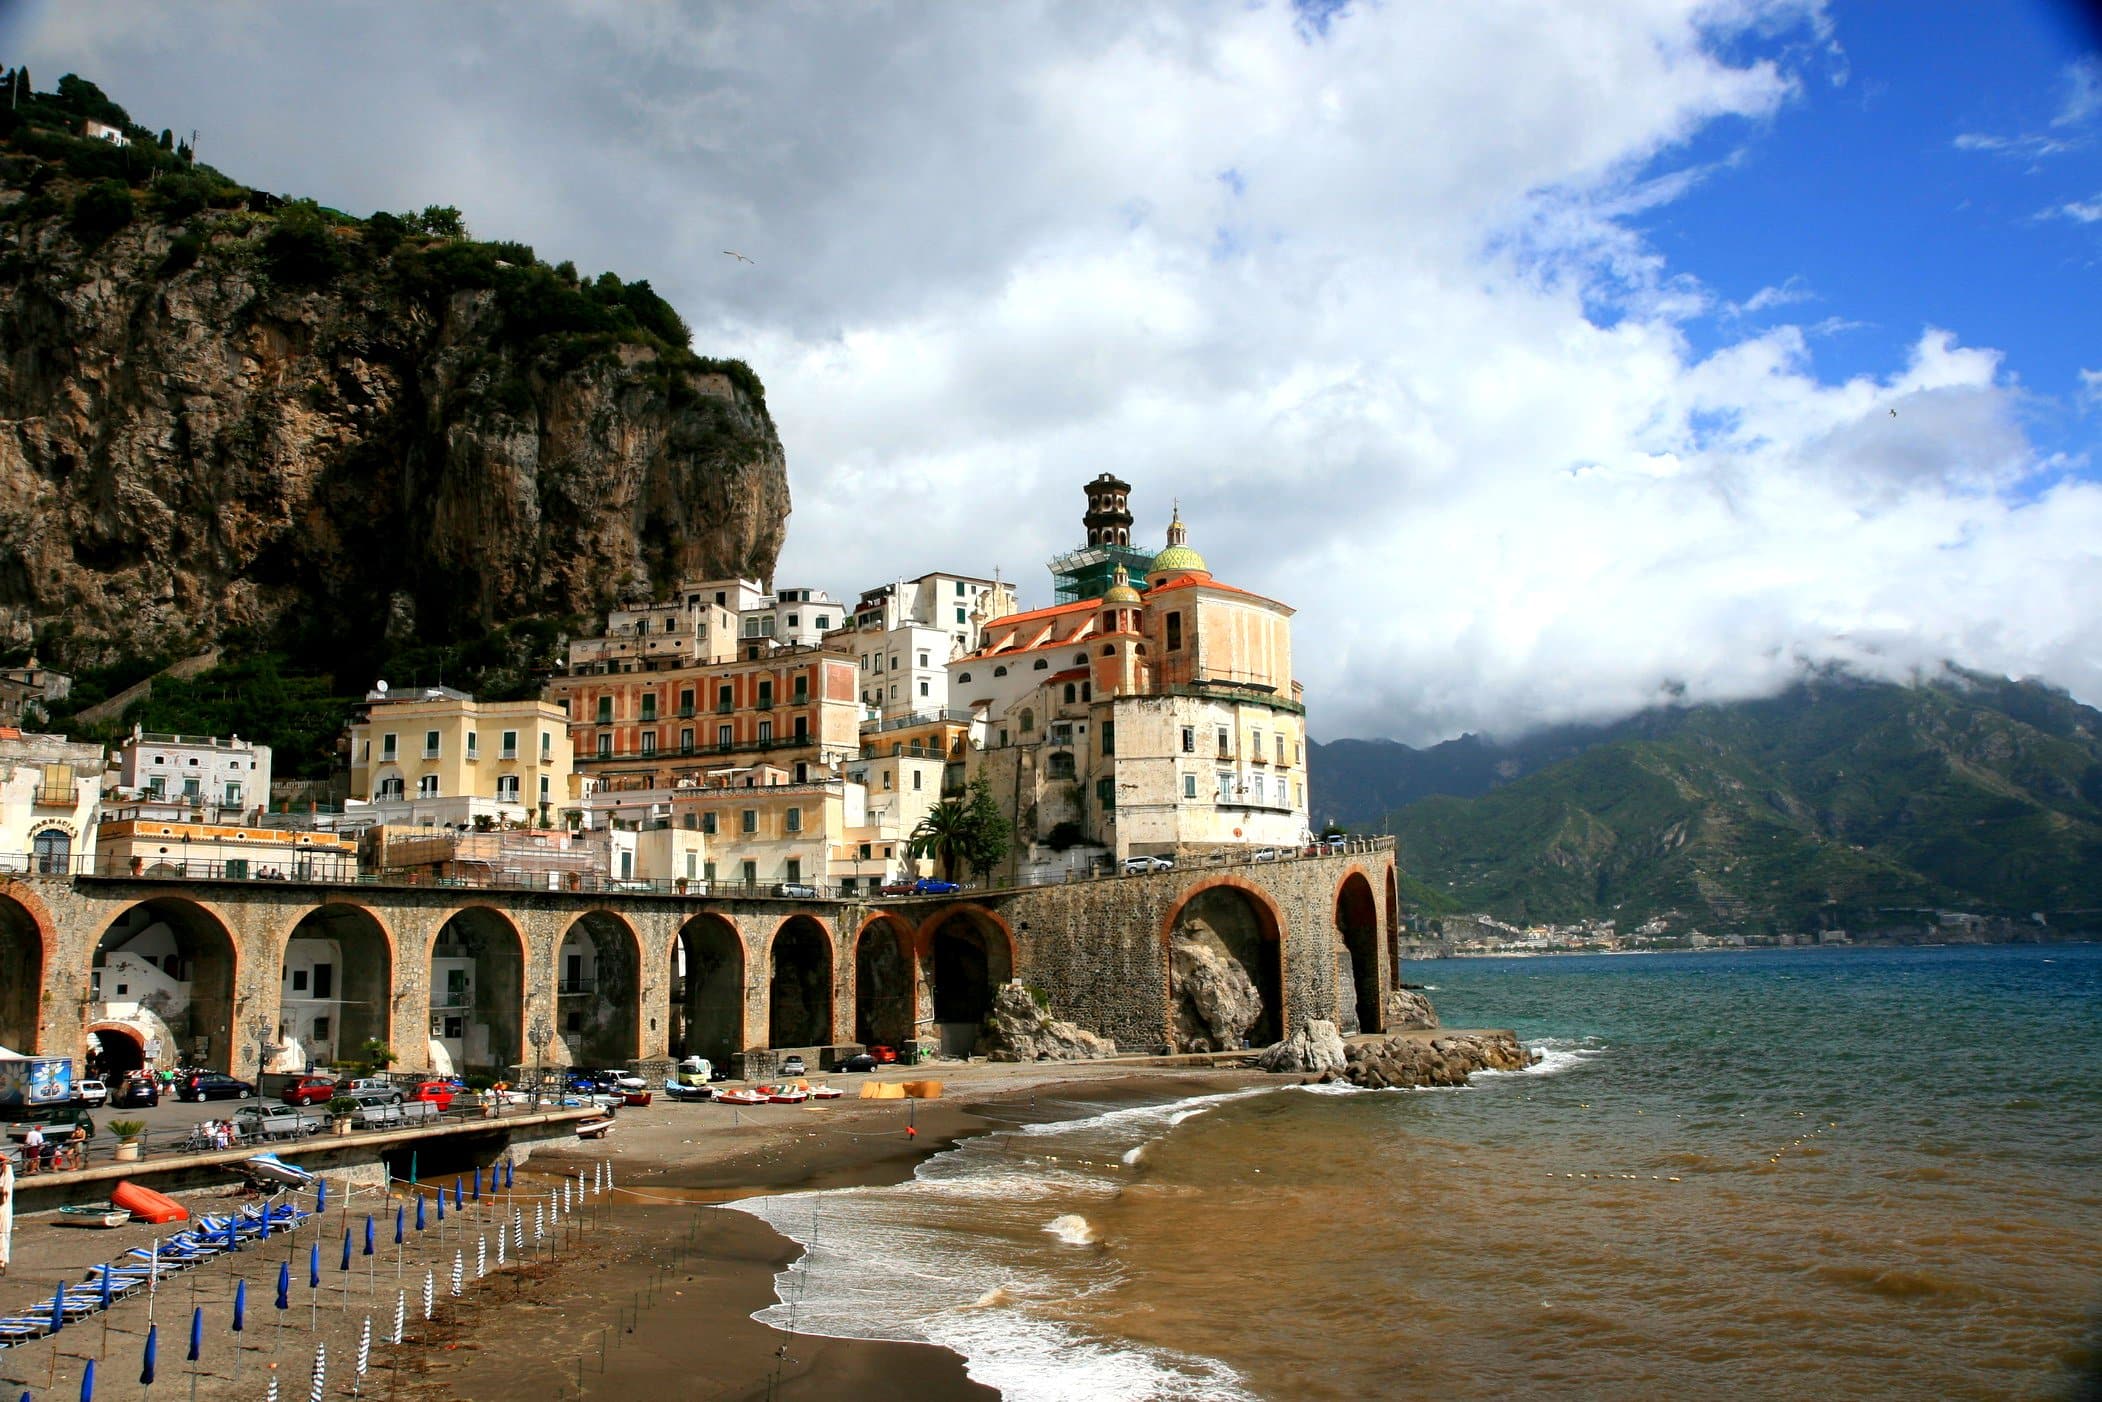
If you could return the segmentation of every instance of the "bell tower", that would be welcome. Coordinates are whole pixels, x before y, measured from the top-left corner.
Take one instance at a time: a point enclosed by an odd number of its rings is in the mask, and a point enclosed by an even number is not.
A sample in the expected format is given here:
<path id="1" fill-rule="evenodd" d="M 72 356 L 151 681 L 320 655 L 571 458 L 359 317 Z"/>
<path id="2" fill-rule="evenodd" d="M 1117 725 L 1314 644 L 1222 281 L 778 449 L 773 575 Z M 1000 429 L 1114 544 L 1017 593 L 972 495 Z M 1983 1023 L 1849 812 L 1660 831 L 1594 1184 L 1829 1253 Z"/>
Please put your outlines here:
<path id="1" fill-rule="evenodd" d="M 1083 519 L 1088 546 L 1129 546 L 1133 517 L 1127 505 L 1130 485 L 1106 472 L 1084 485 L 1089 507 Z"/>

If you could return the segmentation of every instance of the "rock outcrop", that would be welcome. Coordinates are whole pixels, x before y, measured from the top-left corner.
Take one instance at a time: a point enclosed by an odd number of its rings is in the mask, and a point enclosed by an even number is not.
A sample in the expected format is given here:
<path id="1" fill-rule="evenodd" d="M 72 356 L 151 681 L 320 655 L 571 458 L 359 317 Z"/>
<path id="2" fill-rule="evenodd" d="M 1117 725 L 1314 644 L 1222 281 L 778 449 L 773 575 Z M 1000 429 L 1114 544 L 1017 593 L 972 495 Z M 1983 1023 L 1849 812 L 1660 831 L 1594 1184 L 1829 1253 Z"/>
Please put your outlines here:
<path id="1" fill-rule="evenodd" d="M 318 629 L 334 639 L 461 640 L 517 618 L 589 616 L 621 597 L 658 594 L 683 577 L 770 576 L 790 508 L 784 457 L 757 380 L 742 363 L 701 360 L 686 349 L 677 316 L 646 286 L 545 267 L 522 245 L 490 244 L 290 205 L 224 183 L 185 201 L 178 176 L 133 193 L 128 223 L 87 238 L 78 215 L 88 182 L 19 147 L 0 151 L 0 648 L 33 645 L 60 666 L 195 653 L 222 638 Z"/>
<path id="2" fill-rule="evenodd" d="M 1176 994 L 1174 1025 L 1177 1050 L 1194 1052 L 1238 1050 L 1263 1013 L 1260 995 L 1250 975 L 1203 919 L 1190 919 L 1175 931 L 1171 944 L 1172 979 Z"/>
<path id="3" fill-rule="evenodd" d="M 1323 1073 L 1343 1067 L 1347 1059 L 1346 1047 L 1337 1025 L 1332 1021 L 1316 1019 L 1309 1021 L 1291 1036 L 1265 1049 L 1257 1058 L 1257 1065 L 1267 1071 L 1285 1073 Z"/>
<path id="4" fill-rule="evenodd" d="M 1391 990 L 1387 997 L 1385 1011 L 1385 1026 L 1390 1031 L 1434 1029 L 1440 1025 L 1438 1016 L 1429 999 L 1419 990 L 1403 987 Z"/>
<path id="5" fill-rule="evenodd" d="M 1054 1019 L 1024 986 L 1009 982 L 998 989 L 979 1042 L 979 1053 L 996 1062 L 1096 1059 L 1116 1055 L 1116 1043 L 1069 1022 Z"/>
<path id="6" fill-rule="evenodd" d="M 1343 1066 L 1322 1071 L 1315 1079 L 1321 1083 L 1340 1081 L 1366 1088 L 1401 1088 L 1425 1086 L 1459 1086 L 1467 1084 L 1470 1075 L 1481 1070 L 1522 1071 L 1538 1058 L 1509 1032 L 1455 1034 L 1429 1038 L 1401 1036 L 1383 1042 L 1354 1044 L 1348 1048 Z"/>

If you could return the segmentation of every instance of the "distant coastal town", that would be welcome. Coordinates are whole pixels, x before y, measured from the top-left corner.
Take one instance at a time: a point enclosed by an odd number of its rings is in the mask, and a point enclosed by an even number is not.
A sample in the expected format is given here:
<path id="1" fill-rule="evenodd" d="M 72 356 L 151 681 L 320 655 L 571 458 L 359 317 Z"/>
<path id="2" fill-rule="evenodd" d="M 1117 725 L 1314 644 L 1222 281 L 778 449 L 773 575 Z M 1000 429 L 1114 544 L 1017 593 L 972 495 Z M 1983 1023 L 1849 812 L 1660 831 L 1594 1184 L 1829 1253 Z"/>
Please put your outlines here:
<path id="1" fill-rule="evenodd" d="M 2047 942 L 2066 937 L 2039 920 L 2025 922 L 1955 910 L 1894 911 L 1891 923 L 1868 932 L 1827 929 L 1774 933 L 1705 932 L 1661 915 L 1623 932 L 1613 919 L 1519 925 L 1482 914 L 1414 919 L 1401 939 L 1404 958 L 1516 957 L 1553 954 L 1645 953 L 1708 950 Z"/>

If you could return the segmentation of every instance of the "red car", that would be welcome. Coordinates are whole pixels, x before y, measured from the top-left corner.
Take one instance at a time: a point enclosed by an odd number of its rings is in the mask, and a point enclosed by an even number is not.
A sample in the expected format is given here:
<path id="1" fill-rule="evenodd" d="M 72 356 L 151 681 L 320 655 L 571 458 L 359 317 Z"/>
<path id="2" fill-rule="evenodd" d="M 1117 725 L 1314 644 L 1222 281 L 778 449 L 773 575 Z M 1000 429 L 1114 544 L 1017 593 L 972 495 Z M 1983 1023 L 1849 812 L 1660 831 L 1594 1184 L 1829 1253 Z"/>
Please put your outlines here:
<path id="1" fill-rule="evenodd" d="M 407 1098 L 408 1100 L 425 1102 L 435 1104 L 441 1112 L 448 1109 L 454 1097 L 453 1087 L 447 1081 L 437 1080 L 427 1080 L 417 1084 Z"/>
<path id="2" fill-rule="evenodd" d="M 338 1084 L 334 1077 L 308 1074 L 295 1077 L 281 1089 L 280 1098 L 283 1103 L 293 1106 L 304 1106 L 329 1102 L 337 1094 Z"/>
<path id="3" fill-rule="evenodd" d="M 871 1045 L 866 1048 L 867 1054 L 878 1063 L 885 1064 L 893 1064 L 899 1059 L 895 1048 L 884 1045 Z"/>

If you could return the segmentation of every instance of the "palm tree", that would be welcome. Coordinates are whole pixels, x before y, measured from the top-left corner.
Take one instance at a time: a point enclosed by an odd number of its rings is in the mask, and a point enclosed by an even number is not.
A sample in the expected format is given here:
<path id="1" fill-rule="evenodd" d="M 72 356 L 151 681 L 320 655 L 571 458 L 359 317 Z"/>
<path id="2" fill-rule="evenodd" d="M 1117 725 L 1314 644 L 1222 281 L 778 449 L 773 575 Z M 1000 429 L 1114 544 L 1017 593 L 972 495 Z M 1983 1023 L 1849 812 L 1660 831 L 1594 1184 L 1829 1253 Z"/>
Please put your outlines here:
<path id="1" fill-rule="evenodd" d="M 909 837 L 908 850 L 914 858 L 932 857 L 938 862 L 945 880 L 954 880 L 958 863 L 968 848 L 973 821 L 969 808 L 960 800 L 952 798 L 940 801 L 924 815 Z"/>

